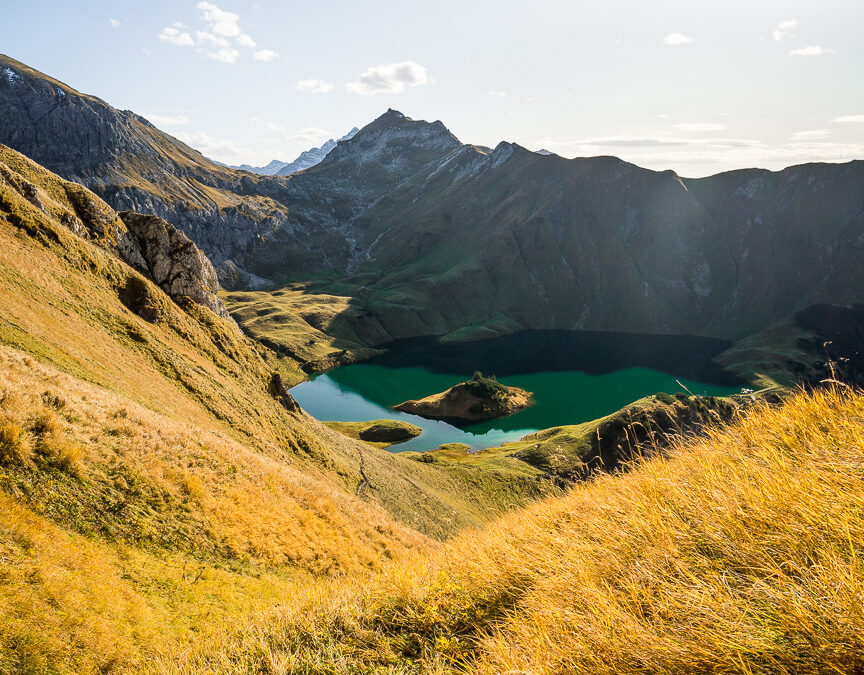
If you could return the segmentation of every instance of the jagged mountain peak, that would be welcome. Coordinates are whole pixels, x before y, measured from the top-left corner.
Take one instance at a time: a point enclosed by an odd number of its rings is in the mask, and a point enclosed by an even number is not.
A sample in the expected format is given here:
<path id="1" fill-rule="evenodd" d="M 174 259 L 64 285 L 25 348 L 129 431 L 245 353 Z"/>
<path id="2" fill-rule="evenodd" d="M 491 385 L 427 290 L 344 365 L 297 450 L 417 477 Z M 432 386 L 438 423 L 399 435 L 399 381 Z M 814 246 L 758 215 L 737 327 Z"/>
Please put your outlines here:
<path id="1" fill-rule="evenodd" d="M 425 120 L 415 120 L 398 111 L 391 108 L 357 132 L 366 136 L 367 134 L 398 130 L 404 130 L 419 135 L 439 135 L 451 138 L 454 145 L 461 143 L 440 120 L 429 122 Z"/>
<path id="2" fill-rule="evenodd" d="M 375 163 L 386 169 L 401 171 L 400 167 L 417 167 L 442 158 L 463 145 L 440 121 L 430 122 L 423 120 L 415 120 L 394 109 L 389 110 L 362 128 L 350 139 L 337 145 L 319 165 L 322 169 L 347 163 L 354 164 L 366 164 Z"/>

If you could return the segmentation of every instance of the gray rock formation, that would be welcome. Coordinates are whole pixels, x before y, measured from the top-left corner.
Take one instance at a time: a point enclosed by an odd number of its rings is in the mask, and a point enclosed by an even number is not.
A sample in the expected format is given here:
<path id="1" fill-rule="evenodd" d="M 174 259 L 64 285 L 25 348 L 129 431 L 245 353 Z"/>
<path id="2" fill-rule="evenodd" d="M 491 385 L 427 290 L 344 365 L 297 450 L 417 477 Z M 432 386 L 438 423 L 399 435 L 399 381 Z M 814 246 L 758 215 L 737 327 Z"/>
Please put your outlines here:
<path id="1" fill-rule="evenodd" d="M 223 318 L 233 321 L 218 296 L 220 288 L 215 270 L 209 260 L 188 237 L 168 222 L 156 216 L 124 211 L 119 215 L 137 241 L 149 275 L 171 298 L 176 299 L 187 297 L 197 303 L 207 307 Z"/>
<path id="2" fill-rule="evenodd" d="M 8 147 L 0 145 L 0 185 L 8 186 L 31 205 L 77 235 L 108 251 L 153 281 L 176 301 L 186 298 L 208 308 L 224 319 L 233 321 L 218 296 L 219 284 L 213 265 L 191 240 L 176 228 L 158 217 L 131 212 L 117 213 L 101 199 L 81 185 L 60 178 Z M 160 317 L 159 304 L 140 277 L 130 275 L 130 279 L 121 291 L 121 298 L 127 306 L 148 321 L 158 322 Z"/>

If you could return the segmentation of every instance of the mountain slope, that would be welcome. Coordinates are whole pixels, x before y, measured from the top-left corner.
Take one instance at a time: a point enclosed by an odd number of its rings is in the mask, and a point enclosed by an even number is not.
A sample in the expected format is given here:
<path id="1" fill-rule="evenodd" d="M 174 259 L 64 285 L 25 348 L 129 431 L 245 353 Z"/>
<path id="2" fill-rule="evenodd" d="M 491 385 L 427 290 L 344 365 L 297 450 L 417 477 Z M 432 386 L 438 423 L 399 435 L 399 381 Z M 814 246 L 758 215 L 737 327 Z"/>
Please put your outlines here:
<path id="1" fill-rule="evenodd" d="M 375 314 L 390 335 L 447 333 L 466 326 L 494 324 L 501 316 L 513 329 L 534 327 L 705 335 L 737 339 L 779 318 L 819 302 L 854 303 L 864 289 L 864 162 L 794 167 L 781 172 L 742 171 L 699 180 L 681 179 L 671 172 L 653 173 L 611 158 L 571 160 L 535 155 L 516 146 L 500 145 L 490 156 L 462 148 L 435 170 L 398 187 L 367 211 L 352 232 L 360 260 L 342 292 L 356 296 L 353 284 L 370 289 Z M 420 308 L 415 325 L 398 329 L 408 307 Z"/>
<path id="2" fill-rule="evenodd" d="M 235 251 L 250 245 L 259 235 L 259 230 L 270 231 L 287 216 L 288 209 L 266 195 L 269 189 L 258 184 L 272 179 L 234 170 L 216 163 L 151 125 L 147 120 L 129 111 L 118 111 L 97 98 L 85 95 L 8 57 L 0 55 L 0 68 L 8 75 L 0 79 L 3 124 L 0 142 L 12 147 L 65 178 L 85 185 L 96 192 L 117 210 L 133 210 L 159 216 L 176 225 L 199 244 L 222 269 Z M 228 264 L 228 269 L 248 283 L 255 281 Z M 203 236 L 218 228 L 223 236 Z"/>
<path id="3" fill-rule="evenodd" d="M 332 431 L 297 408 L 251 343 L 231 320 L 220 316 L 221 302 L 205 292 L 195 300 L 174 282 L 186 273 L 191 294 L 212 282 L 212 269 L 194 245 L 156 217 L 116 212 L 85 188 L 63 180 L 14 151 L 0 145 L 0 540 L 0 671 L 96 672 L 135 658 L 149 642 L 188 641 L 199 631 L 228 622 L 275 601 L 274 594 L 308 575 L 337 575 L 367 569 L 426 548 L 466 526 L 475 526 L 545 490 L 537 472 L 515 460 L 492 471 L 436 467 L 400 457 Z M 165 264 L 176 266 L 164 290 L 156 281 Z"/>
<path id="4" fill-rule="evenodd" d="M 87 184 L 117 208 L 157 213 L 182 229 L 213 258 L 226 284 L 251 286 L 264 280 L 305 283 L 307 291 L 345 297 L 350 308 L 330 322 L 331 337 L 375 345 L 403 337 L 435 335 L 457 340 L 534 328 L 704 335 L 738 340 L 814 304 L 848 304 L 862 297 L 864 281 L 864 162 L 801 165 L 778 172 L 744 169 L 697 180 L 646 170 L 608 156 L 568 160 L 501 142 L 494 150 L 460 143 L 442 124 L 412 120 L 392 109 L 340 144 L 314 167 L 288 177 L 252 176 L 216 165 L 135 117 L 66 88 L 61 102 L 55 81 L 3 56 L 18 79 L 0 81 L 0 115 L 10 123 L 0 129 L 0 139 Z M 60 144 L 70 126 L 71 145 Z M 81 154 L 95 138 L 95 151 Z"/>

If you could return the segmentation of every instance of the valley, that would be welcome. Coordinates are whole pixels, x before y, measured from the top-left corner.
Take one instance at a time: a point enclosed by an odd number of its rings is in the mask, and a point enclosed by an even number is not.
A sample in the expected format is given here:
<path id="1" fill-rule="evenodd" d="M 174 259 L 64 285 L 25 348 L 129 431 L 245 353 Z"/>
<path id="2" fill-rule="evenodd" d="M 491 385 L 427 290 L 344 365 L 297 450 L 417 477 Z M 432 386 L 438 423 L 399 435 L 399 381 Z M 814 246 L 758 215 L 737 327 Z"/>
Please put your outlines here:
<path id="1" fill-rule="evenodd" d="M 461 142 L 441 121 L 415 120 L 390 107 L 371 122 L 287 162 L 231 166 L 211 159 L 134 112 L 120 109 L 5 55 L 0 59 L 0 674 L 61 675 L 76 673 L 384 673 L 414 675 L 438 673 L 857 672 L 864 667 L 862 476 L 864 435 L 864 161 L 801 164 L 778 171 L 742 169 L 694 179 L 605 156 L 567 158 L 504 141 L 492 147 Z"/>

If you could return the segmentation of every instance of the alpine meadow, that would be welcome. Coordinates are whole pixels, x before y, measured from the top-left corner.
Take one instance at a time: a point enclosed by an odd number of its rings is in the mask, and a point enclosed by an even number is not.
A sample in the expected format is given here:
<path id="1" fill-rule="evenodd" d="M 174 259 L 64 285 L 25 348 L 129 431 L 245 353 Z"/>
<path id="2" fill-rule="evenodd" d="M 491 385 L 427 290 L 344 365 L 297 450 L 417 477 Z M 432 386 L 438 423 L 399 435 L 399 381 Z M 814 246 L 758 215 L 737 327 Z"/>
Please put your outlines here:
<path id="1" fill-rule="evenodd" d="M 228 1 L 63 3 L 50 1 L 0 7 L 0 565 L 0 675 L 314 675 L 824 674 L 864 672 L 864 91 L 860 85 L 864 8 L 842 0 L 702 6 L 673 0 L 600 6 L 551 0 L 454 3 Z"/>

